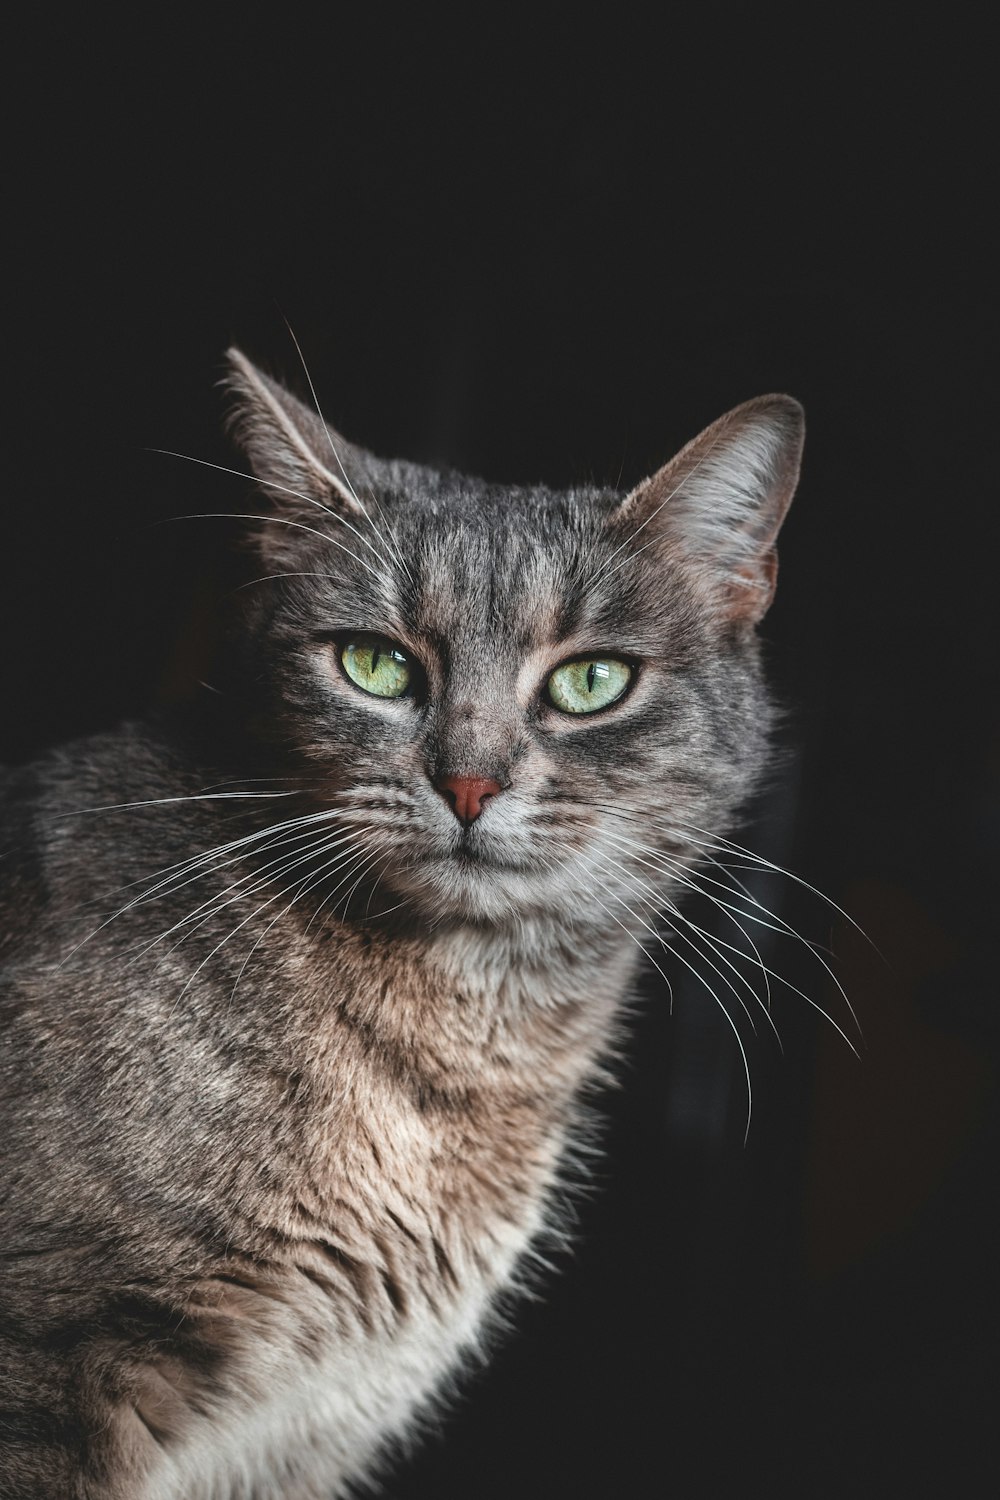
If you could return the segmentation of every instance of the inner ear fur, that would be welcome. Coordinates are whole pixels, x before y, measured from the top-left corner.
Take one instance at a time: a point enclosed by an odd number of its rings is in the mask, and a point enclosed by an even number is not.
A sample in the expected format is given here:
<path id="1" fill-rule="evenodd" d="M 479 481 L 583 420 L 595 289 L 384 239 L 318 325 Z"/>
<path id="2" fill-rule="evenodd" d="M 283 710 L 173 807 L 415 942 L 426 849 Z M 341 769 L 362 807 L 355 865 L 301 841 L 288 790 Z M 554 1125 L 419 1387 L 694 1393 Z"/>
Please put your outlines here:
<path id="1" fill-rule="evenodd" d="M 771 393 L 739 405 L 708 427 L 659 471 L 634 489 L 619 506 L 615 519 L 630 529 L 629 547 L 660 546 L 684 564 L 717 613 L 733 623 L 757 624 L 773 599 L 777 575 L 776 539 L 798 482 L 804 436 L 804 412 L 793 397 Z"/>

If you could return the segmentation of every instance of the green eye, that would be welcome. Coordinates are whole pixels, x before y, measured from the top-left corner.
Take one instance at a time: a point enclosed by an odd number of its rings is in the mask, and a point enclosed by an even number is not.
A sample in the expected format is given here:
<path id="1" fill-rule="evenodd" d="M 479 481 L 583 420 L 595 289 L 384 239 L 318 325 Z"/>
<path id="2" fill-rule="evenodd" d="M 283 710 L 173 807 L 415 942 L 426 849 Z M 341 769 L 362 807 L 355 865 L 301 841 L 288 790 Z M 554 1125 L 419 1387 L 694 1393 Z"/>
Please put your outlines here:
<path id="1" fill-rule="evenodd" d="M 399 698 L 407 692 L 413 676 L 409 658 L 387 638 L 378 636 L 364 636 L 346 643 L 341 650 L 341 661 L 347 677 L 364 692 L 383 698 Z"/>
<path id="2" fill-rule="evenodd" d="M 555 707 L 566 713 L 583 714 L 594 712 L 611 704 L 621 697 L 628 686 L 634 671 L 625 661 L 614 658 L 584 658 L 561 665 L 550 677 L 547 684 L 549 697 Z"/>

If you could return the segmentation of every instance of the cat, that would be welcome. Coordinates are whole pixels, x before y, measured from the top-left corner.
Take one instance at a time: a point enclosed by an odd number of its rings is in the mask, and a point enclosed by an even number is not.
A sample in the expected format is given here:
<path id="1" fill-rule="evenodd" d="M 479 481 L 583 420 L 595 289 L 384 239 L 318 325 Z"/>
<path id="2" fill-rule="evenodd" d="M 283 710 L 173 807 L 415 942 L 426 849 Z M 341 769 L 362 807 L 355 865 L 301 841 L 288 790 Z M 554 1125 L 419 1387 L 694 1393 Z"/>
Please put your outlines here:
<path id="1" fill-rule="evenodd" d="M 247 520 L 261 576 L 241 592 L 223 689 L 199 715 L 124 725 L 2 775 L 3 1138 L 0 1495 L 68 1500 L 320 1500 L 364 1484 L 483 1342 L 547 1223 L 639 966 L 698 866 L 715 851 L 767 767 L 772 718 L 755 631 L 775 591 L 777 534 L 798 481 L 804 416 L 790 396 L 767 395 L 729 411 L 634 491 L 504 486 L 370 454 L 333 433 L 320 415 L 232 349 L 228 355 L 234 431 L 265 504 Z"/>

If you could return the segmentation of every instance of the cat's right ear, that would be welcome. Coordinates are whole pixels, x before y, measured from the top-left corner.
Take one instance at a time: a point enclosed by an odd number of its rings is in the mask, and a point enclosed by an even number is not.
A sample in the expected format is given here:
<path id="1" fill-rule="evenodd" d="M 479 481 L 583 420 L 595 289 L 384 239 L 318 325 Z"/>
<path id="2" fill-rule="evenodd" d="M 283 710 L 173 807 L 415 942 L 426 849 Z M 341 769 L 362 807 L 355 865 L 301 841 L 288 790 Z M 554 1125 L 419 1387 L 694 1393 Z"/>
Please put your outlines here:
<path id="1" fill-rule="evenodd" d="M 228 430 L 248 460 L 254 476 L 270 498 L 273 509 L 314 523 L 317 504 L 346 516 L 365 517 L 364 507 L 357 492 L 367 485 L 362 455 L 331 429 L 320 416 L 260 370 L 235 346 L 227 351 L 228 373 L 225 384 L 233 400 Z"/>

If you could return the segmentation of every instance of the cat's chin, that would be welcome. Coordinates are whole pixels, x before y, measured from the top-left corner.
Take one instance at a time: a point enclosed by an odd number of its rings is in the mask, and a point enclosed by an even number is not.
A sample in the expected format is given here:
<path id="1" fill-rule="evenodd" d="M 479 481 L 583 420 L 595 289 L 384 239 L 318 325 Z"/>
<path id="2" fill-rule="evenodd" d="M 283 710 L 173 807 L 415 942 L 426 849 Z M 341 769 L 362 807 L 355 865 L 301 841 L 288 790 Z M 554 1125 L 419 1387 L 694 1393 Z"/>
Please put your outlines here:
<path id="1" fill-rule="evenodd" d="M 509 860 L 460 849 L 454 853 L 422 856 L 397 872 L 391 882 L 409 902 L 424 909 L 432 919 L 439 920 L 443 917 L 489 924 L 501 924 L 552 909 L 551 869 L 541 861 Z"/>

